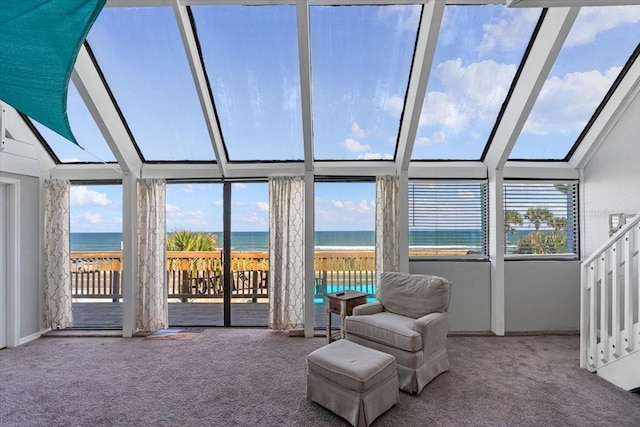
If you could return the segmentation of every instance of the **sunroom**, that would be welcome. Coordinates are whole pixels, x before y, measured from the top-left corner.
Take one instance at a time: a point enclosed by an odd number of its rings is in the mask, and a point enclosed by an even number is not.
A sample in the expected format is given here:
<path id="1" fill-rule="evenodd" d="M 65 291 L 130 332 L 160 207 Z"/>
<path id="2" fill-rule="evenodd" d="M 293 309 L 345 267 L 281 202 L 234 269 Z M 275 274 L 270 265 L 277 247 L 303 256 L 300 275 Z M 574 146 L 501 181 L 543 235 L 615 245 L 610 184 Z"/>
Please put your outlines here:
<path id="1" fill-rule="evenodd" d="M 109 0 L 96 2 L 86 15 L 70 75 L 58 92 L 26 109 L 17 97 L 5 97 L 18 47 L 2 45 L 0 187 L 0 272 L 0 348 L 20 346 L 56 328 L 121 329 L 123 337 L 174 326 L 245 326 L 295 330 L 309 338 L 325 329 L 324 293 L 345 289 L 360 290 L 374 298 L 376 278 L 382 270 L 439 275 L 452 281 L 451 333 L 582 332 L 581 365 L 592 370 L 622 357 L 616 345 L 637 362 L 640 349 L 638 269 L 640 162 L 640 0 L 427 0 L 423 1 L 253 0 Z M 209 246 L 193 250 L 179 234 L 204 235 Z M 27 53 L 36 72 L 34 79 L 47 78 L 49 64 Z M 50 9 L 54 31 L 62 16 L 77 19 L 76 15 Z M 62 293 L 69 298 L 64 308 L 53 303 Z M 45 109 L 61 103 L 57 116 Z M 160 284 L 150 291 L 144 294 L 148 282 Z M 290 301 L 283 309 L 274 299 Z M 147 301 L 161 295 L 154 308 Z"/>

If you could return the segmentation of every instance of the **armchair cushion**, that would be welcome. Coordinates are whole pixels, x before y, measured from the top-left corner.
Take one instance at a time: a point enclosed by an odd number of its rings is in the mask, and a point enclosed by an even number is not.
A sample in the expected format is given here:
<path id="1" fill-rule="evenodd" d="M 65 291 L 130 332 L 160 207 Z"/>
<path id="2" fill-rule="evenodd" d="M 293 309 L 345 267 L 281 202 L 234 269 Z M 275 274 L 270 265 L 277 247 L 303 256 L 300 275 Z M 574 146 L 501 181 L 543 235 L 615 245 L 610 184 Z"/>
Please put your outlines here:
<path id="1" fill-rule="evenodd" d="M 438 276 L 392 272 L 381 273 L 378 283 L 378 293 L 377 297 L 386 311 L 416 319 L 431 313 L 438 312 L 442 313 L 447 311 L 449 303 L 451 283 L 447 279 Z"/>
<path id="2" fill-rule="evenodd" d="M 388 312 L 382 312 L 377 314 L 367 315 L 359 315 L 349 316 L 346 320 L 346 328 L 350 334 L 356 335 L 387 346 L 411 352 L 415 352 L 422 349 L 422 337 L 421 330 L 418 331 L 414 330 L 414 325 L 415 319 Z"/>

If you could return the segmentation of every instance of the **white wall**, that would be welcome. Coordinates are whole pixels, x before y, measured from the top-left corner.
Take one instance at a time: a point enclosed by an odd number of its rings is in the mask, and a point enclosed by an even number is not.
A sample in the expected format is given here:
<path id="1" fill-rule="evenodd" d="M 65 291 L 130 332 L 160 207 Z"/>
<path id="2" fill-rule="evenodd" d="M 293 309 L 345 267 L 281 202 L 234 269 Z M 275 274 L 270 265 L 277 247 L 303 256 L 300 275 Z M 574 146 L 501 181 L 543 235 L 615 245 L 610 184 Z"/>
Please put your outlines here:
<path id="1" fill-rule="evenodd" d="M 580 261 L 526 260 L 528 261 L 505 261 L 505 332 L 524 331 L 579 331 L 580 309 Z"/>
<path id="2" fill-rule="evenodd" d="M 449 310 L 450 316 L 450 331 L 490 331 L 491 310 L 490 291 L 490 262 L 466 261 L 410 261 L 409 272 L 416 274 L 431 274 L 447 278 L 453 283 Z"/>
<path id="3" fill-rule="evenodd" d="M 640 210 L 640 94 L 633 101 L 585 167 L 583 175 L 583 190 L 581 195 L 583 210 L 582 216 L 583 228 L 582 238 L 584 250 L 583 254 L 586 258 L 607 240 L 609 227 L 608 222 L 609 214 L 622 212 L 639 214 Z"/>
<path id="4" fill-rule="evenodd" d="M 528 261 L 505 261 L 505 332 L 540 331 L 579 331 L 580 307 L 580 261 L 526 260 Z M 437 261 L 410 261 L 410 273 L 439 275 L 453 281 L 450 309 L 450 331 L 455 332 L 491 331 L 491 304 L 490 263 L 473 261 Z"/>
<path id="5" fill-rule="evenodd" d="M 41 298 L 40 283 L 41 279 L 40 256 L 40 214 L 39 210 L 40 202 L 40 182 L 38 178 L 0 172 L 0 176 L 20 181 L 20 210 L 19 214 L 20 228 L 18 233 L 19 247 L 19 298 L 20 302 L 19 313 L 19 339 L 24 339 L 40 332 L 41 328 Z"/>

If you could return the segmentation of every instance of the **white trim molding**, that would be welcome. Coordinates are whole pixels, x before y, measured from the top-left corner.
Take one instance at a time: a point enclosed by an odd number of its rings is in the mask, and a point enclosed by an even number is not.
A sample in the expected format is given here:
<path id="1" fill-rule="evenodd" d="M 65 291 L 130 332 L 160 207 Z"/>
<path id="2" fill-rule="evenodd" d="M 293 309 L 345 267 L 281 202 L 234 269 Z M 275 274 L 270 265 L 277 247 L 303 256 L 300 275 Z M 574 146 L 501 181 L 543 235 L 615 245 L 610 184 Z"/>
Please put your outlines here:
<path id="1" fill-rule="evenodd" d="M 19 257 L 20 249 L 20 241 L 19 237 L 20 223 L 20 181 L 0 176 L 0 185 L 7 185 L 7 222 L 9 226 L 7 230 L 7 269 L 6 273 L 7 281 L 7 321 L 6 325 L 7 329 L 7 347 L 14 347 L 20 345 L 20 291 L 18 285 L 20 282 L 20 261 Z"/>

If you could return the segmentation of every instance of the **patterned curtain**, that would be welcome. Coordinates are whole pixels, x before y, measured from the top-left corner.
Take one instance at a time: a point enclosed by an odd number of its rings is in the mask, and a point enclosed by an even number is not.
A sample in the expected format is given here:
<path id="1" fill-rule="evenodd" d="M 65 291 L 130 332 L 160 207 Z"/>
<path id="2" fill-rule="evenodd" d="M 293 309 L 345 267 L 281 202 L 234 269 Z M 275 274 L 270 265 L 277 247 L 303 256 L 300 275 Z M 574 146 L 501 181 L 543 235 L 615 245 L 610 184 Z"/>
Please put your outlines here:
<path id="1" fill-rule="evenodd" d="M 138 198 L 137 203 L 138 215 L 137 232 L 138 258 L 137 305 L 136 327 L 138 331 L 153 331 L 166 328 L 168 324 L 168 316 L 166 276 L 166 234 L 165 217 L 166 205 L 165 201 L 166 193 L 166 183 L 162 180 L 140 179 L 138 183 Z"/>
<path id="2" fill-rule="evenodd" d="M 62 329 L 73 326 L 71 285 L 70 274 L 70 255 L 69 226 L 70 216 L 69 212 L 70 182 L 63 180 L 46 180 L 45 185 L 46 198 L 45 215 L 45 315 L 45 325 L 54 329 Z"/>
<path id="3" fill-rule="evenodd" d="M 376 243 L 375 247 L 376 265 L 377 274 L 384 272 L 395 271 L 399 271 L 400 266 L 399 243 L 400 236 L 399 225 L 399 197 L 400 181 L 398 176 L 387 175 L 376 177 Z"/>
<path id="4" fill-rule="evenodd" d="M 270 187 L 270 253 L 269 290 L 270 294 L 269 303 L 269 327 L 276 330 L 286 330 L 302 328 L 304 316 L 304 235 L 305 231 L 304 208 L 304 177 L 274 177 L 269 179 Z"/>

